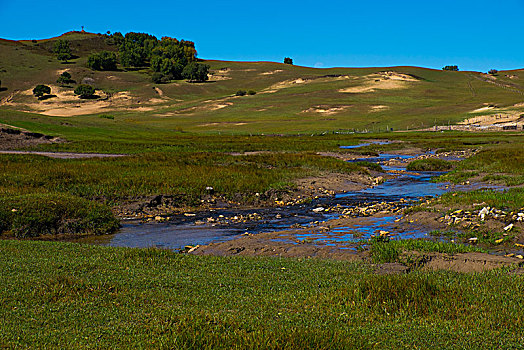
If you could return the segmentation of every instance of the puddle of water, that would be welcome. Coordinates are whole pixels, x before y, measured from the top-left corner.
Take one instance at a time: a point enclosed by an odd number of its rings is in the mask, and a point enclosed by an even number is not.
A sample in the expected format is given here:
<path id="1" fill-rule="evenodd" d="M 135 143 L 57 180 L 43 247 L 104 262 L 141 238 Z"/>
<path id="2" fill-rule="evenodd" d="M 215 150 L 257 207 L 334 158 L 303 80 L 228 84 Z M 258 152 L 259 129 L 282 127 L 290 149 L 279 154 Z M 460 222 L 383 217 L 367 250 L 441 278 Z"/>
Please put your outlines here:
<path id="1" fill-rule="evenodd" d="M 89 243 L 118 247 L 157 247 L 175 250 L 179 250 L 183 248 L 187 245 L 206 244 L 213 242 L 222 242 L 235 237 L 245 232 L 243 229 L 235 229 L 230 227 L 218 228 L 205 225 L 183 224 L 179 225 L 167 223 L 161 224 L 127 224 L 122 227 L 119 233 L 109 236 L 100 236 L 96 238 L 90 238 Z"/>
<path id="2" fill-rule="evenodd" d="M 315 242 L 319 241 L 337 243 L 356 243 L 369 240 L 373 236 L 379 236 L 381 231 L 387 231 L 392 239 L 409 239 L 424 238 L 429 235 L 426 231 L 418 229 L 399 230 L 395 220 L 399 219 L 401 215 L 394 215 L 392 216 L 386 216 L 378 218 L 362 218 L 361 223 L 355 224 L 349 227 L 336 227 L 326 232 L 318 233 L 313 232 L 307 233 L 303 233 L 295 235 L 299 240 L 305 240 Z"/>

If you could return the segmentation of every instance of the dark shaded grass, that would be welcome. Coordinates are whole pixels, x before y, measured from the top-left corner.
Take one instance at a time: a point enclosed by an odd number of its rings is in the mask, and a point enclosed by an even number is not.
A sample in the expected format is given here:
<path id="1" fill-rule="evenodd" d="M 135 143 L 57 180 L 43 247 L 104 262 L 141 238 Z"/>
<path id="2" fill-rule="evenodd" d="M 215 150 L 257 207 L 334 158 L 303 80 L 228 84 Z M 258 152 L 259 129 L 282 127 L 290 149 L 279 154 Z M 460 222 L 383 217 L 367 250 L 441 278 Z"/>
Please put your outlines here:
<path id="1" fill-rule="evenodd" d="M 524 320 L 520 315 L 524 300 L 522 275 L 508 275 L 505 271 L 466 275 L 448 272 L 412 273 L 405 275 L 379 276 L 358 265 L 326 260 L 259 258 L 230 258 L 189 256 L 156 249 L 124 249 L 60 243 L 0 241 L 0 291 L 2 326 L 0 330 L 0 342 L 7 347 L 144 348 L 261 348 L 392 348 L 413 347 L 462 348 L 518 348 L 524 340 Z"/>
<path id="2" fill-rule="evenodd" d="M 332 158 L 319 156 L 311 153 L 297 153 L 261 154 L 238 156 L 208 153 L 189 153 L 144 153 L 140 155 L 115 159 L 96 159 L 70 160 L 52 159 L 40 156 L 2 155 L 0 167 L 0 193 L 4 195 L 13 195 L 37 192 L 41 193 L 52 192 L 66 193 L 84 198 L 101 200 L 113 203 L 126 199 L 162 194 L 179 196 L 184 204 L 195 204 L 205 192 L 207 186 L 212 186 L 217 194 L 230 198 L 264 192 L 273 188 L 286 188 L 291 186 L 290 182 L 296 178 L 328 172 L 348 173 L 365 170 L 356 165 Z"/>

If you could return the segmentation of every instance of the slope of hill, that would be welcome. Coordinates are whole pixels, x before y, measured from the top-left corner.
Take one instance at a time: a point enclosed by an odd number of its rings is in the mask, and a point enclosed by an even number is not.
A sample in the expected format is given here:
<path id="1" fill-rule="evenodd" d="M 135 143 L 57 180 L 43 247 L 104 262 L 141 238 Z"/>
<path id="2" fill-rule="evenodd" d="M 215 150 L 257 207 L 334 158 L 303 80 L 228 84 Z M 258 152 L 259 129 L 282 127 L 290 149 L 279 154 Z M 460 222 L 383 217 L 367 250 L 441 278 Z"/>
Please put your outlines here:
<path id="1" fill-rule="evenodd" d="M 414 67 L 358 68 L 341 68 L 319 69 L 267 62 L 234 62 L 205 60 L 211 67 L 210 80 L 204 83 L 189 83 L 182 80 L 167 84 L 152 84 L 148 69 L 101 72 L 85 68 L 88 53 L 104 50 L 116 50 L 115 46 L 109 44 L 103 35 L 75 32 L 69 32 L 57 38 L 37 41 L 0 41 L 0 79 L 4 88 L 0 93 L 0 121 L 7 124 L 26 127 L 38 120 L 37 131 L 52 131 L 56 134 L 63 135 L 60 125 L 78 126 L 97 125 L 112 131 L 138 128 L 161 132 L 177 130 L 208 133 L 224 132 L 235 133 L 300 133 L 316 131 L 378 131 L 416 129 L 453 124 L 466 120 L 470 123 L 516 122 L 524 111 L 524 70 L 503 71 L 494 76 L 476 72 L 453 72 Z M 98 99 L 81 100 L 73 94 L 73 87 L 61 87 L 56 84 L 57 75 L 67 70 L 78 83 L 87 79 L 97 88 Z M 65 39 L 71 42 L 72 51 L 77 58 L 66 64 L 60 63 L 51 51 L 56 39 Z M 38 84 L 50 85 L 54 97 L 39 102 L 32 94 L 32 89 Z M 256 91 L 256 95 L 236 96 L 237 90 Z M 98 117 L 109 114 L 111 119 Z"/>

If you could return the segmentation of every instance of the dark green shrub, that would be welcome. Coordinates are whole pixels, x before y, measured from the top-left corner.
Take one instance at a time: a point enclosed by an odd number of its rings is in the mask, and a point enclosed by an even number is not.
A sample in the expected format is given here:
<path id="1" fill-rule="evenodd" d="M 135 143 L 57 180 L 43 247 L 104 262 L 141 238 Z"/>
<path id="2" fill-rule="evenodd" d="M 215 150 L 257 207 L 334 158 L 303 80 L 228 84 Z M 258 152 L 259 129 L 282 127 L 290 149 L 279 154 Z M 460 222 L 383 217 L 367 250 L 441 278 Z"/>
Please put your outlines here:
<path id="1" fill-rule="evenodd" d="M 94 96 L 95 90 L 92 86 L 85 84 L 81 84 L 77 86 L 74 91 L 74 94 L 79 95 L 80 98 L 90 98 Z"/>
<path id="2" fill-rule="evenodd" d="M 54 48 L 54 52 L 57 56 L 57 59 L 63 62 L 66 62 L 73 57 L 71 51 L 70 45 L 68 41 L 66 40 L 58 40 L 55 44 Z"/>
<path id="3" fill-rule="evenodd" d="M 110 209 L 105 205 L 74 196 L 59 194 L 31 194 L 13 197 L 0 198 L 0 233 L 9 233 L 19 238 L 34 237 L 49 234 L 88 234 L 99 235 L 113 233 L 119 226 L 118 220 L 113 215 Z"/>
<path id="4" fill-rule="evenodd" d="M 444 67 L 443 66 L 442 70 L 453 71 L 459 71 L 459 69 L 457 65 L 449 65 Z"/>
<path id="5" fill-rule="evenodd" d="M 498 72 L 499 71 L 495 69 L 491 69 L 487 72 L 491 75 L 496 75 Z"/>
<path id="6" fill-rule="evenodd" d="M 184 67 L 184 66 L 178 62 L 174 59 L 170 58 L 163 58 L 159 56 L 154 56 L 151 61 L 151 68 L 156 72 L 162 73 L 163 76 L 169 76 L 174 78 L 172 79 L 181 79 Z"/>
<path id="7" fill-rule="evenodd" d="M 182 77 L 187 80 L 191 82 L 202 82 L 208 80 L 209 67 L 211 66 L 195 62 L 191 62 L 183 69 L 182 73 Z"/>
<path id="8" fill-rule="evenodd" d="M 244 90 L 238 90 L 235 95 L 238 96 L 244 96 L 246 95 L 246 91 Z"/>
<path id="9" fill-rule="evenodd" d="M 256 91 L 252 90 L 250 90 L 246 93 L 249 95 L 255 95 L 256 93 Z"/>
<path id="10" fill-rule="evenodd" d="M 109 114 L 103 114 L 99 115 L 100 118 L 114 120 L 114 116 Z"/>
<path id="11" fill-rule="evenodd" d="M 48 86 L 40 84 L 41 85 L 37 85 L 33 90 L 33 95 L 39 98 L 39 99 L 43 97 L 46 94 L 50 94 L 51 92 L 51 88 Z"/>
<path id="12" fill-rule="evenodd" d="M 66 71 L 67 72 L 64 72 L 58 77 L 57 82 L 58 84 L 63 85 L 67 84 L 74 83 L 74 80 L 71 79 L 71 74 Z"/>
<path id="13" fill-rule="evenodd" d="M 105 71 L 112 70 L 116 70 L 117 66 L 117 58 L 115 52 L 105 51 L 100 52 L 91 54 L 88 58 L 87 63 L 87 67 L 88 67 L 94 70 Z"/>

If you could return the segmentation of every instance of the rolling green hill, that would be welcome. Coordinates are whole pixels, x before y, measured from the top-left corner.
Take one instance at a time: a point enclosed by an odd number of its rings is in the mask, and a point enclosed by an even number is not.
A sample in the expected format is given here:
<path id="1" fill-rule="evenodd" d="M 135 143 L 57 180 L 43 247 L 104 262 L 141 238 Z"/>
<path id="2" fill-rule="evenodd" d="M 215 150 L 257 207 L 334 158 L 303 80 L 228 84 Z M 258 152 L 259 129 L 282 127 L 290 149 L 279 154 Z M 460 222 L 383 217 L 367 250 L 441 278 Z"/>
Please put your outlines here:
<path id="1" fill-rule="evenodd" d="M 135 132 L 147 130 L 162 133 L 180 130 L 201 133 L 302 133 L 344 130 L 375 131 L 417 129 L 456 123 L 468 118 L 490 115 L 520 116 L 524 111 L 524 70 L 502 71 L 493 76 L 477 72 L 452 72 L 413 67 L 349 68 L 316 69 L 269 62 L 236 62 L 204 60 L 211 68 L 210 80 L 204 83 L 191 83 L 181 80 L 166 84 L 152 84 L 149 70 L 92 71 L 86 67 L 87 54 L 103 50 L 116 50 L 115 46 L 108 43 L 103 35 L 71 32 L 56 38 L 37 41 L 0 41 L 0 77 L 3 89 L 0 93 L 0 122 L 75 138 L 75 132 L 71 132 L 71 126 L 97 126 L 109 133 L 130 131 Z M 99 100 L 80 100 L 72 93 L 73 87 L 59 87 L 56 83 L 57 76 L 66 69 L 78 83 L 88 78 L 98 90 Z M 51 51 L 57 38 L 70 41 L 73 54 L 77 57 L 67 64 L 60 63 Z M 39 102 L 30 92 L 38 84 L 50 85 L 55 97 Z M 238 90 L 255 91 L 257 95 L 235 96 Z M 111 118 L 98 118 L 103 114 Z"/>

